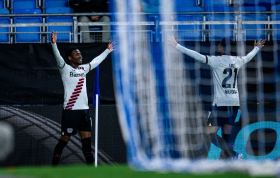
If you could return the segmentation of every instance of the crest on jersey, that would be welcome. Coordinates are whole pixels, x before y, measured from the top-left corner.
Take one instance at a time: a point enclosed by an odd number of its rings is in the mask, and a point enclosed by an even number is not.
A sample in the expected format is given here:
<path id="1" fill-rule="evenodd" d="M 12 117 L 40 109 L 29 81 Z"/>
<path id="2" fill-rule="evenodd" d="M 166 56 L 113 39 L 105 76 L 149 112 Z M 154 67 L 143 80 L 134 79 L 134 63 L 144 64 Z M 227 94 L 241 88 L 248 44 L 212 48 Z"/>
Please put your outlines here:
<path id="1" fill-rule="evenodd" d="M 73 128 L 67 128 L 67 132 L 70 133 L 74 132 L 73 131 Z"/>
<path id="2" fill-rule="evenodd" d="M 84 68 L 84 67 L 78 67 L 78 69 L 86 70 Z"/>

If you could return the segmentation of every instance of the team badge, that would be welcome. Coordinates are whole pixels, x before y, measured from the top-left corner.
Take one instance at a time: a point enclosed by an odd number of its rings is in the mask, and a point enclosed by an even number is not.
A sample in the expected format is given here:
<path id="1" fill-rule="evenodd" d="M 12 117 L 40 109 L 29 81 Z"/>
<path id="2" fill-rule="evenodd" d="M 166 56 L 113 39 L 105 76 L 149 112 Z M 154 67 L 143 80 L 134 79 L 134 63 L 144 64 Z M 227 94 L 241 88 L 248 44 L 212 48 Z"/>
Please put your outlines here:
<path id="1" fill-rule="evenodd" d="M 70 133 L 74 132 L 73 131 L 73 129 L 71 128 L 67 128 L 67 132 Z"/>

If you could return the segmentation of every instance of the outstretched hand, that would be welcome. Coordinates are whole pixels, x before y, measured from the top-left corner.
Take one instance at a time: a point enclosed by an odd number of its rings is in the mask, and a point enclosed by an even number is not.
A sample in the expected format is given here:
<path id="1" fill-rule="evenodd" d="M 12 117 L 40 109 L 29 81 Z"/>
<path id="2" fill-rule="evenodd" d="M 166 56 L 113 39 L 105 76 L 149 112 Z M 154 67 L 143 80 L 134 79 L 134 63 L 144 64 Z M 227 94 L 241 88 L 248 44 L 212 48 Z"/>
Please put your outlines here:
<path id="1" fill-rule="evenodd" d="M 52 29 L 51 38 L 51 42 L 54 43 L 57 41 L 57 33 L 56 31 L 54 35 L 54 31 Z"/>
<path id="2" fill-rule="evenodd" d="M 265 42 L 265 40 L 260 39 L 257 44 L 255 39 L 254 42 L 254 46 L 256 46 L 260 49 L 264 46 Z"/>
<path id="3" fill-rule="evenodd" d="M 175 47 L 176 47 L 178 43 L 177 42 L 174 38 L 173 36 L 168 36 L 168 43 L 174 46 Z"/>
<path id="4" fill-rule="evenodd" d="M 116 42 L 112 42 L 111 44 L 111 41 L 109 41 L 107 49 L 111 50 L 109 51 L 111 52 L 115 50 L 116 46 Z"/>

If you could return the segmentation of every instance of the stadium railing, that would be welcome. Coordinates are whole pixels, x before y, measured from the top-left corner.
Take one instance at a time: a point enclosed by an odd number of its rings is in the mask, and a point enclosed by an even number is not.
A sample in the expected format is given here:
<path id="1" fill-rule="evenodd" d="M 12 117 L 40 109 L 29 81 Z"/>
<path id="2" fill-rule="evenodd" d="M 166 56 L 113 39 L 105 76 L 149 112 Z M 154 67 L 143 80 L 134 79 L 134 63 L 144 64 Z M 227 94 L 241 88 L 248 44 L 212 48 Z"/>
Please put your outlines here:
<path id="1" fill-rule="evenodd" d="M 199 29 L 193 29 L 187 30 L 179 29 L 178 26 L 183 25 L 202 25 L 201 31 L 200 29 L 202 38 L 197 41 L 205 41 L 209 40 L 209 36 L 210 32 L 217 31 L 224 31 L 228 29 L 208 29 L 208 25 L 214 24 L 229 25 L 229 24 L 234 26 L 233 33 L 233 41 L 246 41 L 245 35 L 247 30 L 255 30 L 253 29 L 245 29 L 241 27 L 250 24 L 263 24 L 267 27 L 264 29 L 257 29 L 265 31 L 266 40 L 268 41 L 272 40 L 273 32 L 280 29 L 273 29 L 272 25 L 276 26 L 280 24 L 279 20 L 271 21 L 271 14 L 280 14 L 280 11 L 265 11 L 267 12 L 246 11 L 242 12 L 236 11 L 233 12 L 182 12 L 170 15 L 203 15 L 203 21 L 163 21 L 158 18 L 154 18 L 154 21 L 148 21 L 136 22 L 132 24 L 125 22 L 78 22 L 77 17 L 79 16 L 102 15 L 106 15 L 110 16 L 112 13 L 53 13 L 45 14 L 47 13 L 37 14 L 0 14 L 0 17 L 10 17 L 10 24 L 0 24 L 0 28 L 3 27 L 10 28 L 8 33 L 3 32 L 0 34 L 6 34 L 10 37 L 9 42 L 10 44 L 15 43 L 15 35 L 18 33 L 13 30 L 17 27 L 40 27 L 42 28 L 41 32 L 38 32 L 41 36 L 39 43 L 45 43 L 49 42 L 47 35 L 51 33 L 51 29 L 45 27 L 54 26 L 72 26 L 72 32 L 64 32 L 71 36 L 70 40 L 62 41 L 60 42 L 73 43 L 79 43 L 82 35 L 86 31 L 78 31 L 78 26 L 104 26 L 108 25 L 113 26 L 126 26 L 130 25 L 143 26 L 151 26 L 154 28 L 147 28 L 147 30 L 138 30 L 133 32 L 143 33 L 145 37 L 152 41 L 158 42 L 163 41 L 162 37 L 161 37 L 163 33 L 186 31 L 182 34 L 188 35 L 188 31 L 190 34 Z M 207 21 L 206 16 L 210 14 L 226 14 L 234 14 L 236 20 L 232 21 L 223 21 L 219 20 L 213 21 Z M 13 17 L 42 17 L 43 19 L 42 23 L 20 23 L 14 24 Z M 73 22 L 58 22 L 46 23 L 46 17 L 50 16 L 69 16 L 73 17 Z M 259 20 L 242 20 L 242 15 L 245 14 L 267 14 L 267 20 L 257 21 Z M 103 30 L 89 31 L 97 40 L 94 42 L 101 42 L 98 37 L 102 33 L 111 33 L 112 36 L 116 30 L 115 29 L 110 31 L 101 31 Z M 161 30 L 160 26 L 164 25 L 172 26 L 169 30 Z M 178 35 L 178 40 L 185 41 L 189 40 L 189 41 L 193 40 Z M 159 15 L 157 14 L 147 13 L 143 13 L 143 15 Z"/>

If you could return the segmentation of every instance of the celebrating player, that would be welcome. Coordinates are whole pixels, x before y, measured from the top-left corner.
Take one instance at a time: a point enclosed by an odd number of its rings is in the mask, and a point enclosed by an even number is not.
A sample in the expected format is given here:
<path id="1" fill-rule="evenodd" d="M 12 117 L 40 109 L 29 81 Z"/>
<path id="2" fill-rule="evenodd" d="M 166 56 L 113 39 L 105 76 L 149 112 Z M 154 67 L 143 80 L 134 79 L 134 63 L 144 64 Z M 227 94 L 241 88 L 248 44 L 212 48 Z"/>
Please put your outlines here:
<path id="1" fill-rule="evenodd" d="M 180 51 L 193 58 L 203 63 L 205 63 L 211 67 L 214 80 L 214 98 L 211 111 L 209 113 L 207 121 L 208 126 L 207 129 L 208 136 L 212 143 L 223 150 L 226 153 L 234 160 L 242 160 L 243 156 L 241 153 L 238 153 L 233 150 L 233 144 L 231 144 L 231 131 L 240 106 L 239 99 L 239 94 L 237 86 L 237 77 L 239 70 L 239 68 L 251 60 L 264 45 L 265 41 L 260 39 L 257 44 L 255 40 L 254 45 L 254 49 L 249 53 L 245 56 L 241 57 L 235 56 L 230 55 L 232 41 L 228 38 L 222 39 L 218 45 L 220 56 L 208 56 L 202 55 L 192 50 L 186 48 L 178 44 L 174 38 L 170 36 L 168 38 L 169 43 L 175 47 Z M 224 139 L 220 137 L 215 133 L 222 127 L 224 134 Z"/>
<path id="2" fill-rule="evenodd" d="M 99 65 L 107 56 L 111 52 L 115 50 L 115 43 L 109 42 L 106 50 L 101 54 L 92 60 L 90 63 L 82 65 L 82 56 L 80 51 L 76 48 L 72 48 L 66 51 L 66 57 L 69 61 L 69 65 L 65 63 L 59 52 L 56 44 L 57 38 L 57 32 L 52 31 L 51 38 L 52 36 L 51 43 L 52 47 L 62 79 L 64 87 L 64 100 L 62 116 L 61 125 L 61 136 L 59 141 L 54 150 L 52 165 L 54 166 L 58 165 L 62 152 L 64 148 L 67 144 L 71 136 L 76 134 L 78 129 L 81 137 L 82 146 L 82 150 L 86 160 L 87 165 L 93 164 L 93 153 L 91 149 L 91 133 L 92 121 L 90 116 L 88 102 L 86 84 L 86 74 L 93 69 Z"/>

